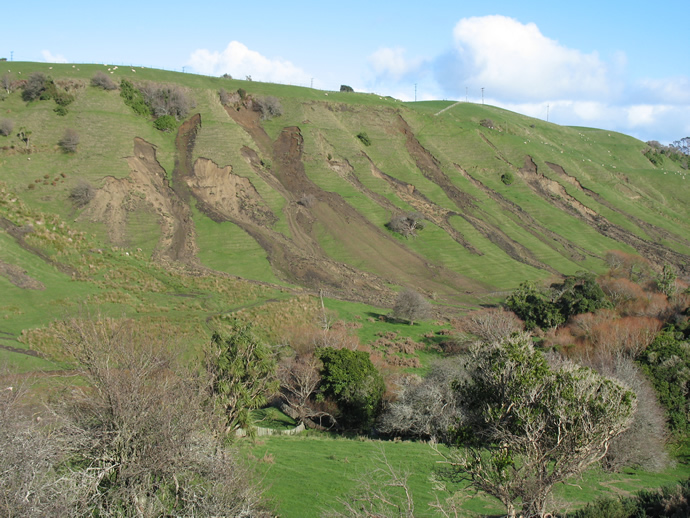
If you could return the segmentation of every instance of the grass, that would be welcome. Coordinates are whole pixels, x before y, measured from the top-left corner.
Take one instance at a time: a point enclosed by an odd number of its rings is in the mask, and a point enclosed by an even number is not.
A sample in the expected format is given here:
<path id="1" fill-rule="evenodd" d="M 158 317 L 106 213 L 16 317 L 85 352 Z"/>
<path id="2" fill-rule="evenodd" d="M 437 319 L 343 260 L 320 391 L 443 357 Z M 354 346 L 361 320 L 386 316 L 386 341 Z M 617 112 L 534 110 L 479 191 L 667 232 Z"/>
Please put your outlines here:
<path id="1" fill-rule="evenodd" d="M 415 516 L 434 516 L 427 505 L 436 499 L 429 476 L 438 466 L 436 457 L 428 444 L 408 441 L 395 442 L 356 438 L 345 438 L 307 432 L 295 437 L 266 437 L 253 442 L 245 441 L 240 445 L 245 455 L 252 460 L 265 482 L 267 495 L 277 506 L 277 510 L 284 518 L 321 516 L 324 510 L 343 510 L 338 503 L 357 487 L 357 483 L 376 467 L 382 467 L 382 454 L 397 471 L 409 473 L 409 486 L 415 500 Z M 627 470 L 623 473 L 613 474 L 594 468 L 555 487 L 553 495 L 554 508 L 564 511 L 574 510 L 602 495 L 614 497 L 620 494 L 631 494 L 641 489 L 655 488 L 690 477 L 690 464 L 679 463 L 660 474 L 638 470 Z M 488 496 L 465 489 L 463 484 L 457 485 L 450 484 L 449 489 L 460 490 L 464 500 L 462 507 L 468 516 L 485 515 L 499 516 L 504 512 L 500 503 Z"/>

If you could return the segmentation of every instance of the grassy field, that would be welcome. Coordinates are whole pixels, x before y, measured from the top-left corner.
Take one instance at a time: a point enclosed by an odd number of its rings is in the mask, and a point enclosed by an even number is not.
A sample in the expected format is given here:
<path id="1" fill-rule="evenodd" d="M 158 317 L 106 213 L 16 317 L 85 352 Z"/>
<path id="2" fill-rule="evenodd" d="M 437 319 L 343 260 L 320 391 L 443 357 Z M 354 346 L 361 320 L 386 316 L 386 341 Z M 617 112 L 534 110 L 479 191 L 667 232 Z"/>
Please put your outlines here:
<path id="1" fill-rule="evenodd" d="M 434 491 L 434 485 L 430 477 L 433 471 L 438 468 L 440 459 L 427 443 L 403 441 L 399 442 L 337 437 L 303 432 L 300 436 L 293 437 L 275 436 L 243 441 L 240 445 L 241 450 L 252 463 L 256 465 L 264 481 L 267 495 L 274 503 L 281 517 L 317 517 L 329 510 L 342 510 L 341 500 L 347 497 L 375 469 L 384 466 L 385 459 L 397 472 L 409 474 L 408 484 L 415 501 L 415 517 L 435 516 L 429 506 L 438 497 L 443 502 L 449 493 Z M 565 512 L 572 511 L 599 497 L 608 496 L 630 495 L 641 489 L 673 484 L 690 476 L 690 466 L 687 457 L 682 457 L 677 464 L 661 473 L 627 470 L 621 473 L 611 474 L 596 468 L 590 469 L 581 477 L 576 477 L 556 486 L 553 495 L 553 508 Z M 464 483 L 455 485 L 448 483 L 446 490 L 458 491 L 466 516 L 502 516 L 503 508 L 497 500 L 469 489 Z M 402 493 L 396 493 L 396 498 L 402 498 Z"/>

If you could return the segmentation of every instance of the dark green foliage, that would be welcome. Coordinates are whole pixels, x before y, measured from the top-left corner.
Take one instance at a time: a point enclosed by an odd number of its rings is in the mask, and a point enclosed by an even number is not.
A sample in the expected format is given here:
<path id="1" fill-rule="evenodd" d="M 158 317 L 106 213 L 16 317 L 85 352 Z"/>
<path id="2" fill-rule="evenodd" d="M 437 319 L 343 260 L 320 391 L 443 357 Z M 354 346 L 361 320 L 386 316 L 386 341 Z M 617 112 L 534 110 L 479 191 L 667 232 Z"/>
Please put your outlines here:
<path id="1" fill-rule="evenodd" d="M 602 308 L 611 307 L 603 291 L 596 281 L 595 276 L 589 273 L 580 273 L 574 276 L 567 276 L 562 283 L 557 283 L 550 285 L 554 293 L 556 305 L 566 321 L 572 316 L 584 313 L 592 312 Z"/>
<path id="2" fill-rule="evenodd" d="M 501 181 L 506 185 L 511 185 L 514 181 L 514 176 L 512 172 L 509 171 L 507 172 L 501 176 Z"/>
<path id="3" fill-rule="evenodd" d="M 536 327 L 545 329 L 557 326 L 565 322 L 565 320 L 559 310 L 558 306 L 552 301 L 547 298 L 544 293 L 536 289 L 533 283 L 529 282 L 523 282 L 506 300 L 506 307 L 512 311 L 521 319 L 525 322 L 525 328 L 530 331 Z"/>
<path id="4" fill-rule="evenodd" d="M 572 316 L 612 306 L 592 274 L 586 273 L 579 273 L 574 276 L 567 276 L 562 283 L 552 283 L 550 292 L 539 290 L 531 282 L 523 282 L 506 300 L 506 306 L 525 322 L 525 328 L 529 330 L 539 327 L 543 329 L 553 328 L 565 322 Z"/>
<path id="5" fill-rule="evenodd" d="M 681 433 L 687 433 L 690 429 L 690 342 L 684 339 L 683 333 L 677 332 L 673 328 L 660 332 L 650 346 L 640 354 L 639 360 L 651 380 L 653 385 L 657 392 L 660 402 L 666 410 L 671 431 Z"/>
<path id="6" fill-rule="evenodd" d="M 245 100 L 245 99 L 247 95 L 246 90 L 245 90 L 242 88 L 238 88 L 237 92 L 239 95 L 241 100 Z"/>
<path id="7" fill-rule="evenodd" d="M 667 264 L 663 266 L 663 270 L 661 274 L 657 276 L 656 281 L 657 288 L 660 292 L 665 294 L 669 298 L 675 294 L 677 288 L 676 283 L 677 276 L 672 266 Z"/>
<path id="8" fill-rule="evenodd" d="M 206 369 L 209 375 L 211 384 L 210 390 L 213 403 L 216 409 L 224 418 L 227 432 L 240 427 L 251 430 L 252 426 L 250 411 L 266 405 L 268 397 L 276 393 L 279 387 L 276 377 L 276 363 L 270 348 L 255 336 L 250 326 L 236 321 L 232 326 L 230 333 L 224 336 L 219 333 L 214 333 L 209 347 L 206 352 Z"/>
<path id="9" fill-rule="evenodd" d="M 354 92 L 353 88 L 347 85 L 341 85 L 340 88 L 340 92 L 349 93 L 350 93 Z"/>
<path id="10" fill-rule="evenodd" d="M 369 146 L 372 144 L 371 141 L 366 132 L 361 132 L 356 135 L 356 136 L 365 146 Z"/>
<path id="11" fill-rule="evenodd" d="M 159 130 L 165 132 L 173 132 L 177 130 L 177 120 L 171 115 L 165 115 L 160 117 L 154 121 L 154 127 Z"/>
<path id="12" fill-rule="evenodd" d="M 136 114 L 144 116 L 151 116 L 151 111 L 145 102 L 141 92 L 130 82 L 125 79 L 122 79 L 120 85 L 120 94 L 126 105 L 130 107 Z"/>
<path id="13" fill-rule="evenodd" d="M 341 414 L 341 424 L 346 427 L 363 429 L 371 425 L 379 412 L 385 388 L 385 384 L 382 376 L 372 363 L 368 353 L 361 351 L 354 351 L 347 349 L 336 349 L 323 347 L 316 350 L 316 355 L 322 363 L 321 377 L 322 381 L 320 398 L 327 397 L 335 401 Z"/>
<path id="14" fill-rule="evenodd" d="M 62 116 L 63 116 L 67 115 L 68 111 L 64 106 L 58 106 L 53 110 L 57 115 Z"/>
<path id="15" fill-rule="evenodd" d="M 674 486 L 665 486 L 657 491 L 650 491 L 644 490 L 629 498 L 599 498 L 593 503 L 587 504 L 583 509 L 568 514 L 568 518 L 687 518 L 690 514 L 690 478 Z"/>

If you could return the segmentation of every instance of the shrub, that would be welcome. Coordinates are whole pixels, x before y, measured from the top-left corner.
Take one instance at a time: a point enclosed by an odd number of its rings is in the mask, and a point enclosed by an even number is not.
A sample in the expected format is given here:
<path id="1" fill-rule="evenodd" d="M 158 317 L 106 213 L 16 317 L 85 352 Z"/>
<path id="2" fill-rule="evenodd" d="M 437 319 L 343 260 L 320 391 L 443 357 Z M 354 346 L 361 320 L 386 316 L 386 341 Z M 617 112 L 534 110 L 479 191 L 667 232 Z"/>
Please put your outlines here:
<path id="1" fill-rule="evenodd" d="M 14 127 L 14 123 L 12 120 L 8 119 L 4 119 L 0 120 L 0 135 L 4 136 L 8 136 L 11 134 Z"/>
<path id="2" fill-rule="evenodd" d="M 394 216 L 386 225 L 387 228 L 392 231 L 400 234 L 407 238 L 408 237 L 416 237 L 417 231 L 425 228 L 425 218 L 423 214 L 414 211 L 403 215 Z"/>
<path id="3" fill-rule="evenodd" d="M 178 120 L 183 119 L 194 105 L 193 101 L 183 89 L 177 86 L 161 85 L 154 83 L 148 83 L 141 86 L 139 90 L 145 103 L 150 109 L 151 113 L 156 117 L 161 117 L 169 114 Z"/>
<path id="4" fill-rule="evenodd" d="M 78 134 L 75 129 L 67 128 L 58 143 L 64 152 L 68 153 L 72 153 L 76 152 L 80 139 Z"/>
<path id="5" fill-rule="evenodd" d="M 495 129 L 495 125 L 494 123 L 491 119 L 487 118 L 480 120 L 480 125 L 489 129 Z"/>
<path id="6" fill-rule="evenodd" d="M 106 91 L 113 90 L 117 90 L 117 84 L 112 80 L 110 76 L 99 70 L 91 79 L 91 85 L 95 87 L 101 88 Z"/>
<path id="7" fill-rule="evenodd" d="M 507 172 L 501 176 L 501 181 L 506 185 L 511 185 L 514 181 L 514 176 L 512 172 L 509 171 Z"/>
<path id="8" fill-rule="evenodd" d="M 356 135 L 356 136 L 365 146 L 369 146 L 371 145 L 371 141 L 366 132 L 361 132 Z"/>
<path id="9" fill-rule="evenodd" d="M 57 106 L 53 111 L 59 116 L 63 116 L 67 115 L 68 111 L 66 107 L 62 106 Z"/>
<path id="10" fill-rule="evenodd" d="M 413 325 L 415 320 L 422 320 L 428 317 L 431 310 L 431 304 L 420 294 L 413 290 L 407 289 L 398 294 L 393 310 L 393 315 L 395 318 L 408 320 L 409 324 Z"/>
<path id="11" fill-rule="evenodd" d="M 175 118 L 171 115 L 165 115 L 160 117 L 154 121 L 154 127 L 159 130 L 165 132 L 173 132 L 177 130 L 177 122 Z"/>
<path id="12" fill-rule="evenodd" d="M 72 188 L 69 195 L 69 199 L 77 208 L 81 208 L 87 205 L 94 197 L 96 192 L 93 186 L 88 182 L 82 180 Z"/>
<path id="13" fill-rule="evenodd" d="M 134 112 L 139 115 L 146 116 L 151 115 L 151 111 L 145 102 L 141 92 L 130 82 L 125 79 L 122 79 L 120 85 L 120 95 L 123 99 L 126 105 L 133 109 Z"/>
<path id="14" fill-rule="evenodd" d="M 42 98 L 46 90 L 46 84 L 48 80 L 47 76 L 40 72 L 35 72 L 29 76 L 29 78 L 23 89 L 22 96 L 22 100 L 29 102 Z"/>
<path id="15" fill-rule="evenodd" d="M 340 92 L 343 92 L 350 93 L 354 92 L 353 88 L 347 85 L 341 85 L 340 88 Z"/>
<path id="16" fill-rule="evenodd" d="M 228 105 L 230 102 L 231 97 L 230 93 L 223 88 L 220 88 L 218 94 L 219 92 L 219 97 L 220 103 L 224 106 Z"/>
<path id="17" fill-rule="evenodd" d="M 13 89 L 13 82 L 12 78 L 9 73 L 5 73 L 0 79 L 0 87 L 4 90 L 5 90 L 7 94 L 11 93 Z"/>
<path id="18" fill-rule="evenodd" d="M 343 426 L 355 428 L 365 428 L 371 425 L 380 410 L 385 387 L 383 378 L 371 361 L 369 354 L 365 352 L 346 349 L 317 348 L 315 354 L 322 363 L 321 375 L 322 381 L 320 398 L 329 397 L 335 401 L 341 414 Z"/>
<path id="19" fill-rule="evenodd" d="M 273 96 L 266 96 L 253 99 L 253 106 L 254 110 L 259 112 L 262 120 L 269 120 L 274 117 L 282 115 L 283 109 L 279 100 Z"/>

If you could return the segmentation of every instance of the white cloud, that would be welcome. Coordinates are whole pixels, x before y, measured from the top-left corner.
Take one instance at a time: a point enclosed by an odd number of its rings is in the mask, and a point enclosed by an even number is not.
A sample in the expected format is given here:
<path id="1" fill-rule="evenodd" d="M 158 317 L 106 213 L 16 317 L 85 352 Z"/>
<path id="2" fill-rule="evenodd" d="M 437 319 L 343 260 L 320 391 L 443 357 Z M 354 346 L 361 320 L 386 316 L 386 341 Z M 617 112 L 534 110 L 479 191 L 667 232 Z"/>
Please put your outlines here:
<path id="1" fill-rule="evenodd" d="M 543 35 L 534 23 L 523 24 L 514 19 L 499 15 L 461 19 L 452 31 L 455 45 L 454 64 L 460 68 L 449 76 L 456 82 L 454 90 L 459 91 L 469 84 L 479 87 L 484 87 L 495 96 L 516 100 L 569 99 L 586 98 L 593 95 L 606 96 L 613 90 L 608 67 L 596 53 L 587 54 L 575 49 L 570 49 Z M 449 66 L 446 59 L 443 66 Z"/>
<path id="2" fill-rule="evenodd" d="M 227 73 L 239 79 L 244 79 L 247 75 L 258 81 L 308 85 L 311 78 L 307 73 L 289 61 L 277 59 L 270 59 L 236 41 L 232 41 L 222 52 L 210 51 L 206 49 L 198 49 L 192 53 L 187 63 L 198 73 L 203 74 L 217 76 Z"/>
<path id="3" fill-rule="evenodd" d="M 678 77 L 659 79 L 644 79 L 638 82 L 638 86 L 644 97 L 650 100 L 655 100 L 659 102 L 671 104 L 690 104 L 690 77 Z"/>
<path id="4" fill-rule="evenodd" d="M 63 56 L 59 54 L 55 55 L 48 50 L 41 50 L 41 54 L 45 62 L 52 63 L 68 63 L 68 60 Z"/>
<path id="5" fill-rule="evenodd" d="M 416 70 L 421 64 L 421 59 L 413 60 L 407 59 L 405 55 L 406 50 L 400 47 L 394 48 L 381 48 L 369 56 L 368 60 L 376 75 L 380 77 L 389 77 L 396 80 L 400 79 L 409 73 Z"/>

